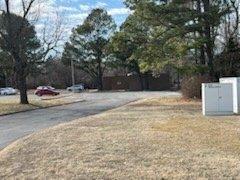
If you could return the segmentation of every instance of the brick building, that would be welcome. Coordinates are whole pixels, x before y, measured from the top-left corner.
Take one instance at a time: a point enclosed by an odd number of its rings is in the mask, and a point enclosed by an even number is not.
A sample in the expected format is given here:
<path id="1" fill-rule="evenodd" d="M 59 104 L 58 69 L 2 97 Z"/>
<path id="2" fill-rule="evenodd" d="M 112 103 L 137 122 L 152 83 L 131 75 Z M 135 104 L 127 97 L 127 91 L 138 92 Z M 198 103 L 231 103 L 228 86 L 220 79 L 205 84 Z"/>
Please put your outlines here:
<path id="1" fill-rule="evenodd" d="M 106 90 L 122 90 L 137 91 L 146 90 L 155 91 L 170 90 L 171 86 L 171 82 L 170 77 L 168 74 L 161 74 L 157 77 L 154 77 L 150 74 L 146 74 L 148 75 L 142 75 L 141 77 L 137 75 L 125 76 L 116 76 L 104 77 L 103 80 L 103 89 Z"/>

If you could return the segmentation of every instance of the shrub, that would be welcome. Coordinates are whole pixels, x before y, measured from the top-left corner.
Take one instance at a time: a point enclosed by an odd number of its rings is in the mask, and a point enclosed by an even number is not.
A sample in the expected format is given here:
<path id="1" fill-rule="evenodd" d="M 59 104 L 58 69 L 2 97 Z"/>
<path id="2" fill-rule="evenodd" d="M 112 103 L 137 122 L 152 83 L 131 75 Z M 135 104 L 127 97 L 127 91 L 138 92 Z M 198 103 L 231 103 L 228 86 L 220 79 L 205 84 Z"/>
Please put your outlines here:
<path id="1" fill-rule="evenodd" d="M 201 87 L 202 83 L 206 83 L 211 82 L 209 77 L 205 76 L 200 76 L 201 75 L 197 76 L 187 77 L 183 78 L 183 79 L 181 83 L 181 90 L 184 98 L 194 98 L 201 99 Z"/>

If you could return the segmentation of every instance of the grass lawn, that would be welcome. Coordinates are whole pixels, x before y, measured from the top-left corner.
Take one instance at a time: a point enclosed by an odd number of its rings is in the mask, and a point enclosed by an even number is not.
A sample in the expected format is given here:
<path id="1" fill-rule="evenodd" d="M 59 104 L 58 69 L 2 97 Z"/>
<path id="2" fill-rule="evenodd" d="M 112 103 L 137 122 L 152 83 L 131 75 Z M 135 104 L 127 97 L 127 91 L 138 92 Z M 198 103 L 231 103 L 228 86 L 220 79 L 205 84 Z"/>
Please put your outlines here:
<path id="1" fill-rule="evenodd" d="M 29 105 L 23 105 L 19 104 L 19 97 L 17 96 L 2 97 L 0 100 L 0 115 L 3 115 L 18 112 L 29 110 L 54 106 L 61 105 L 68 103 L 74 102 L 80 99 L 78 98 L 73 98 L 69 96 L 71 95 L 65 96 L 67 95 L 52 97 L 45 97 L 41 98 L 31 95 L 29 97 Z"/>
<path id="2" fill-rule="evenodd" d="M 158 179 L 162 178 L 171 179 L 194 179 L 198 178 L 219 179 L 240 179 L 240 121 L 238 116 L 227 117 L 202 117 L 200 102 L 194 101 L 187 101 L 180 99 L 171 99 L 163 98 L 161 99 L 150 99 L 137 102 L 102 114 L 84 118 L 36 133 L 17 141 L 0 152 L 0 179 L 16 178 L 17 179 L 58 179 Z"/>

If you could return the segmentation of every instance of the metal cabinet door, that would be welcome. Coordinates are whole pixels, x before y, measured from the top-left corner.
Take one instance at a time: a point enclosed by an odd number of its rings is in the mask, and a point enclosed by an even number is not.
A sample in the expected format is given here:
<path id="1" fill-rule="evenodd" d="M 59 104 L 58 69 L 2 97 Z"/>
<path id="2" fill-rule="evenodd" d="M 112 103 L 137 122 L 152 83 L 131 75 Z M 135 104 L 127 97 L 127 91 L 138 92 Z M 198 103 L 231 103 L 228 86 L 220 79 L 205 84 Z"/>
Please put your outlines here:
<path id="1" fill-rule="evenodd" d="M 221 87 L 219 89 L 219 96 L 218 100 L 219 110 L 221 112 L 232 112 L 233 110 L 233 97 L 232 84 L 221 84 Z"/>
<path id="2" fill-rule="evenodd" d="M 238 84 L 236 86 L 237 90 L 237 94 L 234 95 L 234 98 L 236 98 L 234 102 L 235 102 L 235 108 L 234 106 L 235 112 L 236 113 L 240 113 L 240 78 L 238 78 L 236 83 Z"/>
<path id="3" fill-rule="evenodd" d="M 219 102 L 219 85 L 205 85 L 207 86 L 205 90 L 206 90 L 205 95 L 206 103 L 206 107 L 208 112 L 218 112 L 219 110 L 218 104 Z"/>

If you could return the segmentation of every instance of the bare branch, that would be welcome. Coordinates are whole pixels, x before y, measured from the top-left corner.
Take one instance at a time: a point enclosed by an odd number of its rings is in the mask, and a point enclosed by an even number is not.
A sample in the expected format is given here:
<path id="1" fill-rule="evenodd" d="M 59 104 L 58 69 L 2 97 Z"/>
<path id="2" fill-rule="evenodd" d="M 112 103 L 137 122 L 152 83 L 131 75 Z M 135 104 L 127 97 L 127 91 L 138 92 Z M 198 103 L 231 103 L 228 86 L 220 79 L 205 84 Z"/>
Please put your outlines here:
<path id="1" fill-rule="evenodd" d="M 29 13 L 31 8 L 32 8 L 33 4 L 36 0 L 30 0 L 29 5 L 28 3 L 27 7 L 24 0 L 22 0 L 23 8 L 23 18 L 25 19 Z"/>
<path id="2" fill-rule="evenodd" d="M 58 53 L 59 51 L 60 45 L 59 47 L 60 42 L 64 40 L 63 33 L 62 20 L 58 14 L 56 12 L 56 17 L 54 21 L 50 20 L 46 20 L 44 24 L 44 28 L 42 29 L 41 40 L 44 48 L 43 57 L 45 59 L 47 59 L 48 55 L 54 52 L 54 53 Z"/>
<path id="3" fill-rule="evenodd" d="M 10 6 L 9 8 L 10 4 L 9 6 L 9 0 L 5 0 L 6 11 L 9 15 L 10 13 Z"/>
<path id="4" fill-rule="evenodd" d="M 238 34 L 239 26 L 239 4 L 240 6 L 239 2 L 238 2 L 235 0 L 230 0 L 232 8 L 234 9 L 234 11 L 236 18 L 234 28 L 232 34 L 231 33 L 232 36 L 236 34 L 237 32 Z"/>

